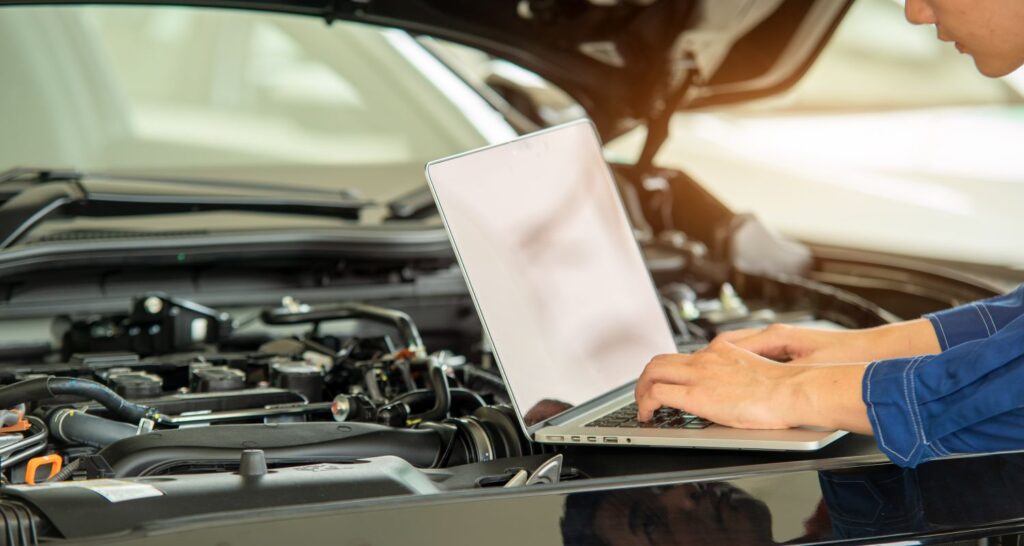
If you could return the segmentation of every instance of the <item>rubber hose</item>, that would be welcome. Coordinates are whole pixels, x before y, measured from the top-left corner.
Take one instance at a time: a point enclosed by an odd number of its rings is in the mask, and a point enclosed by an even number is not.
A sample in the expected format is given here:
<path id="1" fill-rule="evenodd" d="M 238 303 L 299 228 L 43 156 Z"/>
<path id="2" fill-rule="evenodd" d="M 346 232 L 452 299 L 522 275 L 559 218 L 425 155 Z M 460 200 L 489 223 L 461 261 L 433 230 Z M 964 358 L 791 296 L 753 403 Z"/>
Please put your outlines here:
<path id="1" fill-rule="evenodd" d="M 447 379 L 443 369 L 432 356 L 429 360 L 427 377 L 428 385 L 434 396 L 434 403 L 432 407 L 425 412 L 408 416 L 410 420 L 429 421 L 446 418 L 451 408 L 451 394 Z"/>
<path id="2" fill-rule="evenodd" d="M 503 393 L 507 392 L 506 386 L 502 381 L 499 375 L 484 371 L 474 366 L 468 366 L 464 369 L 465 377 L 465 382 L 471 384 L 474 380 L 482 383 L 492 390 Z"/>
<path id="3" fill-rule="evenodd" d="M 451 401 L 449 413 L 468 415 L 478 408 L 486 405 L 485 401 L 477 394 L 467 389 L 459 388 L 450 388 Z M 423 412 L 435 404 L 435 396 L 433 390 L 420 389 L 405 393 L 393 399 L 392 402 L 402 402 L 409 406 L 413 412 Z"/>
<path id="4" fill-rule="evenodd" d="M 105 386 L 94 381 L 84 379 L 49 376 L 19 382 L 0 388 L 0 408 L 9 408 L 22 403 L 39 401 L 62 395 L 71 395 L 91 399 L 101 404 L 120 420 L 132 423 L 136 423 L 144 418 L 156 419 L 159 413 L 156 409 L 132 403 Z"/>
<path id="5" fill-rule="evenodd" d="M 84 445 L 99 448 L 105 447 L 119 440 L 138 435 L 138 426 L 92 415 L 72 409 L 62 409 L 53 413 L 49 419 L 49 424 L 51 435 L 69 444 Z"/>

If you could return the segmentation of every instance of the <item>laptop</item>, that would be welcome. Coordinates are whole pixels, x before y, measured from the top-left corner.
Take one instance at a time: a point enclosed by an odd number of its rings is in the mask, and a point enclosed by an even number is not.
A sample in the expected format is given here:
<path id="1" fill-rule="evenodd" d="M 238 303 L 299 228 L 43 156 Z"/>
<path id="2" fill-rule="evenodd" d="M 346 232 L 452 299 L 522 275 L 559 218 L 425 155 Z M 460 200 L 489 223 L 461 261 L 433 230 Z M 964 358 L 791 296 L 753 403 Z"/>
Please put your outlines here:
<path id="1" fill-rule="evenodd" d="M 522 427 L 534 442 L 558 444 L 595 444 L 806 451 L 818 449 L 846 434 L 842 431 L 802 428 L 783 430 L 743 430 L 718 425 L 674 409 L 663 408 L 650 423 L 637 423 L 634 395 L 635 381 L 653 355 L 678 352 L 672 332 L 629 222 L 593 124 L 584 120 L 547 129 L 505 143 L 430 162 L 426 168 L 428 182 Z"/>

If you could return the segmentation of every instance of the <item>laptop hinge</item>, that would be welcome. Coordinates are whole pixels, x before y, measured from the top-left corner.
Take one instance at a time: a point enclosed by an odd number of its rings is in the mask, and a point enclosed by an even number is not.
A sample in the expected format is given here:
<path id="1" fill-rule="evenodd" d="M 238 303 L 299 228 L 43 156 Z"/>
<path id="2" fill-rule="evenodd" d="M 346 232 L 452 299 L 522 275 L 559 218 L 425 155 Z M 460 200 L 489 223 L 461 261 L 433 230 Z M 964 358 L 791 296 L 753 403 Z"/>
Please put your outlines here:
<path id="1" fill-rule="evenodd" d="M 545 427 L 561 425 L 570 421 L 581 415 L 593 410 L 602 405 L 611 401 L 627 392 L 632 392 L 636 382 L 631 380 L 630 382 L 618 388 L 612 390 L 589 401 L 574 407 L 549 419 L 536 424 L 530 427 L 529 431 L 531 435 L 538 430 Z"/>

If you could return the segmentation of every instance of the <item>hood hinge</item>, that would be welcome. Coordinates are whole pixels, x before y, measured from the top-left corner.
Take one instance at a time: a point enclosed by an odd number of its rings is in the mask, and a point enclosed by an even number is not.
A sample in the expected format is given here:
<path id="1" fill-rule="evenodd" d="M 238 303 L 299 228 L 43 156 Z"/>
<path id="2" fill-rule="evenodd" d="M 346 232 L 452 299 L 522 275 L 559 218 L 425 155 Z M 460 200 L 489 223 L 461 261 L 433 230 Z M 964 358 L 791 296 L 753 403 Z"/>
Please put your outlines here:
<path id="1" fill-rule="evenodd" d="M 342 13 L 360 16 L 362 11 L 374 1 L 372 0 L 328 0 L 324 8 L 323 18 L 326 24 L 330 26 L 337 20 Z"/>

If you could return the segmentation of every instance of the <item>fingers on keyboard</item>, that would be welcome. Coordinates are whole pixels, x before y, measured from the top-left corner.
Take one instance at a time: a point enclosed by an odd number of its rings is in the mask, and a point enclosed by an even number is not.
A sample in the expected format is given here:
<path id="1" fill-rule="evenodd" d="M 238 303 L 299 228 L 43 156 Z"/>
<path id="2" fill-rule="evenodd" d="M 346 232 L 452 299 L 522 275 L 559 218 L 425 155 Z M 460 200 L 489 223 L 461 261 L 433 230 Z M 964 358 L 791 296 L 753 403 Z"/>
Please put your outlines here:
<path id="1" fill-rule="evenodd" d="M 586 425 L 588 427 L 653 428 L 679 428 L 692 430 L 706 428 L 714 423 L 707 420 L 674 408 L 663 407 L 656 411 L 651 420 L 644 422 L 637 422 L 637 405 L 633 403 L 600 418 Z"/>

